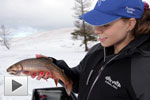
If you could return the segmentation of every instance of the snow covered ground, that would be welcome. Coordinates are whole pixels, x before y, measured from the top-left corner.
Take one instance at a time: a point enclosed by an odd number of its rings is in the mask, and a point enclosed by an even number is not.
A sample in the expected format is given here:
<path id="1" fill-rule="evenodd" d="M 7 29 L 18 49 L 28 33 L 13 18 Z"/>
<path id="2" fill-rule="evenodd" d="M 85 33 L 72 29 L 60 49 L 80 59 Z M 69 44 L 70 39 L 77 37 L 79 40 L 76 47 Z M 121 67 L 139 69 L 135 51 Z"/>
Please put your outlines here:
<path id="1" fill-rule="evenodd" d="M 35 56 L 35 54 L 42 54 L 44 55 L 53 57 L 57 59 L 61 59 L 65 60 L 70 67 L 76 66 L 82 59 L 86 53 L 85 51 L 84 53 L 84 47 L 79 47 L 81 41 L 77 40 L 72 40 L 70 32 L 71 33 L 73 30 L 73 28 L 62 28 L 64 29 L 53 30 L 46 32 L 44 32 L 33 34 L 27 37 L 21 38 L 16 38 L 12 40 L 10 50 L 7 50 L 5 47 L 1 46 L 0 47 L 0 100 L 31 100 L 32 94 L 33 89 L 36 88 L 51 87 L 55 87 L 53 80 L 49 79 L 48 79 L 47 83 L 44 79 L 40 80 L 33 79 L 30 77 L 28 77 L 28 96 L 4 96 L 4 76 L 11 76 L 6 71 L 7 68 L 11 65 L 23 59 L 36 57 Z M 96 43 L 92 43 L 93 46 Z"/>

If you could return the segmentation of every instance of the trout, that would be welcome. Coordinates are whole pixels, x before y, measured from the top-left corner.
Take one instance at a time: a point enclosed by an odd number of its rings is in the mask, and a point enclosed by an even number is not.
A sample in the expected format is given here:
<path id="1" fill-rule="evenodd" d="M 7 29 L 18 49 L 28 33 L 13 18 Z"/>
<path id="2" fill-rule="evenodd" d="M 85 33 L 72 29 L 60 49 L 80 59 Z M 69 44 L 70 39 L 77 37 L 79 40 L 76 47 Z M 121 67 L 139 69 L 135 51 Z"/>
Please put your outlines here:
<path id="1" fill-rule="evenodd" d="M 72 80 L 67 76 L 66 75 L 64 72 L 64 70 L 63 70 L 57 66 L 53 63 L 53 59 L 44 57 L 40 57 L 42 58 L 31 58 L 22 60 L 14 64 L 7 69 L 7 72 L 13 75 L 22 76 L 22 75 L 29 76 L 33 75 L 34 74 L 38 75 L 42 72 L 44 72 L 44 74 L 48 72 L 50 72 L 51 76 L 48 78 L 53 78 L 55 80 L 56 86 L 58 82 L 58 80 L 61 80 L 63 82 L 68 95 L 72 94 L 71 93 L 72 87 Z"/>

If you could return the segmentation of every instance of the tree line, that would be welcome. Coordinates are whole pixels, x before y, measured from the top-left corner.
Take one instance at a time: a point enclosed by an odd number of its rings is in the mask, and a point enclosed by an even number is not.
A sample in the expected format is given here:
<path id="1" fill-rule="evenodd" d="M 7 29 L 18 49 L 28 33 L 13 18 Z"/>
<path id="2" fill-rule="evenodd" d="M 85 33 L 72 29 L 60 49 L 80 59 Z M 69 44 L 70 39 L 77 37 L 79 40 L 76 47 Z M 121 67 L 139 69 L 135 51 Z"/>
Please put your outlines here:
<path id="1" fill-rule="evenodd" d="M 76 28 L 74 31 L 75 32 L 70 33 L 73 35 L 73 39 L 77 39 L 82 38 L 82 42 L 81 45 L 83 44 L 85 47 L 85 51 L 88 51 L 89 47 L 88 49 L 88 42 L 93 41 L 97 41 L 97 37 L 95 33 L 94 32 L 93 26 L 80 19 L 79 20 L 79 16 L 80 16 L 87 12 L 91 6 L 91 1 L 89 0 L 75 0 L 75 5 L 73 9 L 74 9 L 75 13 L 74 18 L 75 16 L 76 20 L 74 24 Z"/>
<path id="2" fill-rule="evenodd" d="M 0 28 L 0 44 L 4 46 L 8 49 L 10 49 L 10 45 L 8 36 L 10 35 L 10 30 L 9 32 L 8 27 L 7 29 L 5 25 L 1 25 Z"/>

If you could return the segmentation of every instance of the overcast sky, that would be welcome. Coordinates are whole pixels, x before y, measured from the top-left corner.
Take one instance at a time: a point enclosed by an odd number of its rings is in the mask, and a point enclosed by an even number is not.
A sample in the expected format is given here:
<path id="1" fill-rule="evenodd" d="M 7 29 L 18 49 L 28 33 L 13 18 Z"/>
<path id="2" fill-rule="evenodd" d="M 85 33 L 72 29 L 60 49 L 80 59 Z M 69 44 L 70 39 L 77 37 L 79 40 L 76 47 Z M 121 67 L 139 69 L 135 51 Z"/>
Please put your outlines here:
<path id="1" fill-rule="evenodd" d="M 69 27 L 73 27 L 74 17 L 72 17 L 74 13 L 75 12 L 71 9 L 74 7 L 74 0 L 0 0 L 0 25 L 4 24 L 5 25 L 10 28 L 13 32 L 17 32 L 21 34 L 21 32 L 24 33 L 35 32 L 41 30 L 47 30 L 60 28 Z M 97 0 L 93 0 L 93 6 Z M 149 0 L 145 0 L 147 1 Z"/>
<path id="2" fill-rule="evenodd" d="M 73 23 L 75 20 L 74 16 L 73 18 L 74 10 L 72 9 L 74 6 L 74 0 L 0 0 L 0 25 L 2 25 L 3 24 L 11 29 L 12 33 L 18 33 L 21 35 L 25 33 L 28 34 L 39 31 L 43 30 L 43 31 L 60 28 L 68 27 L 72 27 L 74 26 Z M 95 1 L 97 0 L 93 0 Z"/>

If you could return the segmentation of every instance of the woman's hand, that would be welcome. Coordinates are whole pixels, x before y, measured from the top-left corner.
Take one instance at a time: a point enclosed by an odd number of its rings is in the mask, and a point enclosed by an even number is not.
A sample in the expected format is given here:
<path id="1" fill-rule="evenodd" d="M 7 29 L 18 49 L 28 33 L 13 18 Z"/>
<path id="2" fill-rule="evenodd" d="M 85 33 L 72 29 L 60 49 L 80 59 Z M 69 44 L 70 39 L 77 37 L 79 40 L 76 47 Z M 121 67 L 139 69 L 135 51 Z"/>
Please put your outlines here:
<path id="1" fill-rule="evenodd" d="M 50 72 L 44 73 L 45 72 L 40 72 L 40 73 L 36 79 L 39 80 L 42 78 L 46 80 L 50 77 L 52 77 L 51 73 Z M 40 54 L 36 54 L 36 58 L 46 57 L 46 58 L 48 57 Z M 37 76 L 36 73 L 32 73 L 34 74 L 30 77 L 35 78 Z"/>

